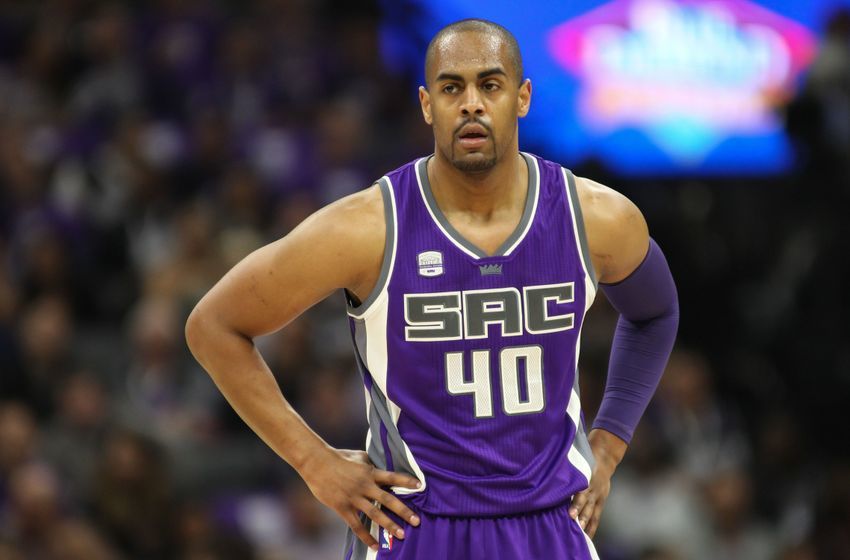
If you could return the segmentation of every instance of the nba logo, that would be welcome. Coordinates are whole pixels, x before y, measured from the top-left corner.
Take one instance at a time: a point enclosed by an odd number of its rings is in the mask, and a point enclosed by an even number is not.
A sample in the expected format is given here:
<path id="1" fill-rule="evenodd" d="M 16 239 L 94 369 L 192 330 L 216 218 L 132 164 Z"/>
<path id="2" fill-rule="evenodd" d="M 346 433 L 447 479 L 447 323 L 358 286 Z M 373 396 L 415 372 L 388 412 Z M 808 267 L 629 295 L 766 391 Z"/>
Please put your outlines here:
<path id="1" fill-rule="evenodd" d="M 418 263 L 419 273 L 422 276 L 429 277 L 440 276 L 443 272 L 443 261 L 442 254 L 438 251 L 427 251 L 418 254 L 417 259 Z"/>
<path id="2" fill-rule="evenodd" d="M 382 528 L 381 533 L 383 538 L 381 540 L 381 548 L 383 549 L 392 550 L 393 544 L 393 536 L 386 528 Z"/>

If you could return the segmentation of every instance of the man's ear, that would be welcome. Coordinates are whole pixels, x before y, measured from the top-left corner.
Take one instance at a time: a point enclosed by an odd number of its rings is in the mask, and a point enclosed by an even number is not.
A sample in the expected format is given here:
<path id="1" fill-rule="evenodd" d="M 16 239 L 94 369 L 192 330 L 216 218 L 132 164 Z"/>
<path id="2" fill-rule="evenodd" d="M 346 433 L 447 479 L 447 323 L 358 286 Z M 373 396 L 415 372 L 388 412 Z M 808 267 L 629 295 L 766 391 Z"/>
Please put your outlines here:
<path id="1" fill-rule="evenodd" d="M 424 86 L 419 86 L 419 99 L 424 120 L 429 125 L 433 124 L 431 112 L 430 98 L 430 94 Z"/>
<path id="2" fill-rule="evenodd" d="M 525 79 L 520 86 L 518 93 L 519 102 L 518 107 L 518 116 L 521 118 L 527 116 L 530 107 L 532 88 L 530 79 Z"/>

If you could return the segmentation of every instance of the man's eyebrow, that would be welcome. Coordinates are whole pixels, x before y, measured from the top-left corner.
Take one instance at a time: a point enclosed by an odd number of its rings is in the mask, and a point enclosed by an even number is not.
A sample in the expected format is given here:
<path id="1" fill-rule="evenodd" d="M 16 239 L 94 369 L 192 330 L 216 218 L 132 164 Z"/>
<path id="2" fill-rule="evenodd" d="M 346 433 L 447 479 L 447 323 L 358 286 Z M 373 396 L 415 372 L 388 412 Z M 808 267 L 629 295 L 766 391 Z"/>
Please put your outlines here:
<path id="1" fill-rule="evenodd" d="M 507 76 L 506 72 L 501 67 L 495 67 L 480 72 L 476 75 L 478 80 L 494 75 L 498 75 Z M 463 82 L 464 78 L 460 75 L 445 72 L 441 72 L 435 79 L 435 81 L 456 81 Z"/>
<path id="2" fill-rule="evenodd" d="M 500 67 L 495 67 L 478 73 L 477 77 L 479 80 L 493 75 L 498 75 L 507 76 L 506 72 Z"/>
<path id="3" fill-rule="evenodd" d="M 463 77 L 457 74 L 452 74 L 443 72 L 438 75 L 435 79 L 435 81 L 463 81 Z"/>

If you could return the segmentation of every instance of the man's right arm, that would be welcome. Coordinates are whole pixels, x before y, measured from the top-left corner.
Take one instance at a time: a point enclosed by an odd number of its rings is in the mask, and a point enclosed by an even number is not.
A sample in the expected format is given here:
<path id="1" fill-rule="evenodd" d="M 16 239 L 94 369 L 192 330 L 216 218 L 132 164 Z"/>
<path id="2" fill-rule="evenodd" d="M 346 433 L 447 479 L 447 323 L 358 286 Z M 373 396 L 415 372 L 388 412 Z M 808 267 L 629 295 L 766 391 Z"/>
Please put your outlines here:
<path id="1" fill-rule="evenodd" d="M 381 264 L 385 239 L 382 197 L 377 185 L 330 205 L 314 214 L 285 237 L 253 252 L 231 269 L 201 300 L 189 316 L 186 326 L 186 337 L 189 348 L 234 409 L 262 440 L 299 473 L 319 500 L 338 513 L 368 546 L 378 546 L 357 517 L 361 510 L 380 525 L 397 534 L 400 528 L 375 505 L 376 501 L 409 521 L 415 514 L 381 486 L 402 486 L 415 488 L 418 481 L 406 475 L 376 470 L 369 462 L 364 451 L 342 451 L 331 448 L 303 420 L 284 398 L 270 370 L 253 343 L 254 338 L 280 329 L 316 303 L 340 288 L 347 289 L 362 301 L 376 284 Z"/>

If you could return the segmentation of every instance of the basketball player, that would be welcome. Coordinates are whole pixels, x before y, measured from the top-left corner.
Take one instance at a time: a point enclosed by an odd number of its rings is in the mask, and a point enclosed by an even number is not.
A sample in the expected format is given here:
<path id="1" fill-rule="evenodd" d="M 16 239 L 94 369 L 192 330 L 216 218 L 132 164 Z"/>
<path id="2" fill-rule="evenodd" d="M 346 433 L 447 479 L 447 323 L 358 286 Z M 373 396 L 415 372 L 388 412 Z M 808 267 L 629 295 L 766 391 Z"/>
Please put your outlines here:
<path id="1" fill-rule="evenodd" d="M 188 345 L 240 416 L 281 457 L 298 471 L 318 500 L 337 512 L 351 527 L 343 559 L 596 559 L 592 541 L 615 469 L 656 386 L 670 352 L 678 323 L 677 293 L 665 259 L 649 235 L 641 212 L 621 194 L 518 149 L 517 120 L 529 112 L 532 86 L 523 76 L 518 44 L 506 29 L 482 20 L 464 20 L 440 30 L 427 49 L 425 86 L 418 89 L 422 112 L 435 137 L 435 151 L 384 176 L 372 186 L 321 209 L 284 238 L 258 250 L 236 265 L 199 303 L 187 322 Z M 286 401 L 251 339 L 283 327 L 305 310 L 342 287 L 345 291 L 356 359 L 364 380 L 369 426 L 365 451 L 333 449 L 308 427 Z M 615 333 L 605 394 L 592 431 L 586 434 L 578 397 L 577 366 L 581 325 L 599 284 L 621 316 Z"/>

